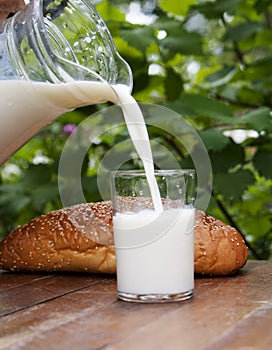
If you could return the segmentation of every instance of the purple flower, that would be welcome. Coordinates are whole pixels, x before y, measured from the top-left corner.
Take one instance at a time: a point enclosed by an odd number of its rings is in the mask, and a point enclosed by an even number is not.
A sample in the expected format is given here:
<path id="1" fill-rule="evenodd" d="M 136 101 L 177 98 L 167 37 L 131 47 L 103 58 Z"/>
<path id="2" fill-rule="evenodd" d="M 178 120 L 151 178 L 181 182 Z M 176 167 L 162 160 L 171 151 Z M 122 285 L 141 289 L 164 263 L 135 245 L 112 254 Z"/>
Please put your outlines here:
<path id="1" fill-rule="evenodd" d="M 63 132 L 66 134 L 72 134 L 76 128 L 76 125 L 74 124 L 66 124 L 63 128 Z"/>

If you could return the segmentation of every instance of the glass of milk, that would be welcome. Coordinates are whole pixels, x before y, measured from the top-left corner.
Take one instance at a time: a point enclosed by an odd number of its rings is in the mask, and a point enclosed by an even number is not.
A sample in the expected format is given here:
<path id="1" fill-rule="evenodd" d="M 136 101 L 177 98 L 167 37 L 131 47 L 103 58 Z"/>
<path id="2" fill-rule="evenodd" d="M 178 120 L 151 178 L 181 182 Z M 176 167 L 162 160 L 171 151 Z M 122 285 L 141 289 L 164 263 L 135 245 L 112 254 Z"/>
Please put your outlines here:
<path id="1" fill-rule="evenodd" d="M 156 184 L 159 190 L 161 198 L 161 206 L 155 205 L 150 193 L 150 185 L 144 171 L 112 171 L 111 176 L 111 185 L 113 209 L 113 222 L 117 269 L 117 293 L 119 298 L 125 301 L 154 303 L 155 302 L 169 302 L 185 300 L 192 297 L 194 289 L 194 229 L 195 211 L 194 207 L 195 193 L 195 170 L 160 170 L 154 172 L 153 180 Z M 162 208 L 161 210 L 153 208 Z"/>

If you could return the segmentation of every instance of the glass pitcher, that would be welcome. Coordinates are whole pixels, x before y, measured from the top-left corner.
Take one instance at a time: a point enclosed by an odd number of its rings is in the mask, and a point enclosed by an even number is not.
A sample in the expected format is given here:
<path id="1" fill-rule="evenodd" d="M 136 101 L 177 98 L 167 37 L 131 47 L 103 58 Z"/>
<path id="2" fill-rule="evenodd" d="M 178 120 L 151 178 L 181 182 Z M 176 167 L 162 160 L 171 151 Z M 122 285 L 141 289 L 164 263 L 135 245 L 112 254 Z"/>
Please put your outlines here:
<path id="1" fill-rule="evenodd" d="M 34 0 L 29 3 L 26 8 L 0 24 L 0 137 L 0 165 L 11 155 L 34 135 L 60 115 L 67 111 L 80 106 L 107 101 L 117 102 L 114 85 L 120 84 L 126 86 L 130 93 L 132 88 L 132 73 L 127 63 L 121 58 L 116 49 L 108 29 L 102 19 L 89 0 Z"/>

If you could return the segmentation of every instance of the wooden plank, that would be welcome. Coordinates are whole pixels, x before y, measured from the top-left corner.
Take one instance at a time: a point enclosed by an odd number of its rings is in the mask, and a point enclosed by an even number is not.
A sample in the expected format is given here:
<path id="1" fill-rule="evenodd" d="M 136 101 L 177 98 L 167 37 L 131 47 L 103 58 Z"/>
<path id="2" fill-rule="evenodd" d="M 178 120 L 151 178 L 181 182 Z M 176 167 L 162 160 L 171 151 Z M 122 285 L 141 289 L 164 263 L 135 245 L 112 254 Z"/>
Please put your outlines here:
<path id="1" fill-rule="evenodd" d="M 41 274 L 27 273 L 11 273 L 6 271 L 0 270 L 0 292 L 4 291 L 3 290 L 12 288 L 26 284 L 35 280 L 47 278 L 51 276 L 51 275 L 40 273 Z"/>
<path id="2" fill-rule="evenodd" d="M 90 285 L 98 282 L 104 279 L 106 277 L 95 275 L 91 276 L 79 275 L 63 275 L 53 274 L 47 276 L 44 278 L 35 278 L 26 282 L 22 286 L 22 284 L 17 285 L 12 288 L 2 290 L 0 296 L 1 303 L 0 304 L 0 317 L 17 311 L 22 309 L 27 308 L 58 297 L 86 287 Z"/>
<path id="3" fill-rule="evenodd" d="M 135 350 L 140 348 L 147 349 L 158 349 L 163 348 L 162 344 L 171 349 L 205 349 L 207 345 L 224 335 L 226 331 L 231 330 L 235 333 L 236 325 L 245 320 L 252 320 L 253 324 L 256 323 L 254 319 L 257 314 L 261 312 L 262 304 L 272 305 L 272 297 L 271 293 L 272 281 L 271 271 L 272 265 L 271 263 L 268 268 L 256 268 L 254 274 L 248 273 L 241 274 L 238 278 L 230 278 L 224 279 L 224 283 L 212 286 L 206 283 L 205 279 L 200 282 L 199 288 L 202 289 L 204 283 L 209 290 L 203 295 L 197 287 L 195 298 L 191 304 L 184 304 L 184 308 L 178 308 L 174 311 L 156 319 L 146 327 L 136 328 L 129 337 L 113 343 L 112 345 L 114 349 L 126 349 Z M 266 343 L 271 342 L 271 336 L 269 332 L 259 334 L 263 337 L 262 342 Z M 271 327 L 268 319 L 264 317 L 263 322 L 264 329 Z M 257 331 L 253 329 L 256 339 L 260 338 Z M 255 282 L 260 281 L 260 275 L 263 277 L 260 284 L 255 284 Z M 211 349 L 222 349 L 219 347 L 211 347 Z M 229 350 L 233 347 L 226 348 Z"/>
<path id="4" fill-rule="evenodd" d="M 87 315 L 91 317 L 98 314 L 98 310 L 102 307 L 107 308 L 107 306 L 117 300 L 116 293 L 116 282 L 114 278 L 104 279 L 100 279 L 87 287 L 37 305 L 0 318 L 0 349 L 11 349 L 10 346 L 23 346 L 34 337 L 40 334 L 45 334 L 47 345 L 50 340 L 50 332 L 59 329 L 63 325 L 64 327 Z M 69 332 L 69 336 L 73 338 L 74 334 Z M 52 349 L 50 345 L 47 349 Z"/>
<path id="5" fill-rule="evenodd" d="M 267 350 L 271 348 L 272 338 L 271 330 L 272 318 L 272 303 L 263 303 L 260 308 L 255 311 L 247 317 L 227 331 L 217 340 L 205 348 L 205 350 L 212 350 L 216 349 L 225 350 L 255 349 L 262 350 Z"/>
<path id="6" fill-rule="evenodd" d="M 82 350 L 100 349 L 109 347 L 115 349 L 162 349 L 166 348 L 203 349 L 209 344 L 224 338 L 228 331 L 233 333 L 237 324 L 240 328 L 244 321 L 250 322 L 252 317 L 252 332 L 254 328 L 254 317 L 260 313 L 263 305 L 271 305 L 272 263 L 259 264 L 254 262 L 249 264 L 245 271 L 236 276 L 224 278 L 202 278 L 196 279 L 196 292 L 194 298 L 182 303 L 154 305 L 133 304 L 120 301 L 116 302 L 116 282 L 114 278 L 106 280 L 78 291 L 68 294 L 14 314 L 1 318 L 0 332 L 3 332 L 0 341 L 0 349 L 48 349 L 53 350 L 63 348 L 67 350 L 78 348 Z M 267 324 L 264 316 L 263 321 L 263 327 Z M 267 342 L 267 336 L 263 335 L 263 340 Z"/>

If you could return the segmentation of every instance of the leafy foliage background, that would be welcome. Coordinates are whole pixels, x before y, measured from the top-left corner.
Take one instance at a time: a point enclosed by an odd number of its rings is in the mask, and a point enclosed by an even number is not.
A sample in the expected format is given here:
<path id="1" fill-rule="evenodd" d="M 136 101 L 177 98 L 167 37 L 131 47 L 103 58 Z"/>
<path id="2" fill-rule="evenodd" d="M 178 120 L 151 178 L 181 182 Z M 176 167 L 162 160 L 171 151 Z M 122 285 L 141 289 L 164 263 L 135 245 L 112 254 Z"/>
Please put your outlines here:
<path id="1" fill-rule="evenodd" d="M 251 257 L 261 259 L 271 259 L 272 229 L 272 121 L 271 117 L 272 97 L 272 5 L 270 0 L 168 0 L 116 1 L 104 0 L 95 2 L 96 7 L 108 25 L 118 50 L 132 68 L 134 80 L 133 94 L 137 101 L 164 105 L 182 115 L 195 127 L 207 148 L 213 168 L 213 190 L 208 212 L 239 229 L 249 244 Z M 30 141 L 0 168 L 0 234 L 4 236 L 17 226 L 36 216 L 62 206 L 58 191 L 58 163 L 65 142 L 75 126 L 92 113 L 106 106 L 100 105 L 81 108 L 62 116 Z M 126 128 L 113 135 L 103 137 L 90 149 L 82 170 L 82 183 L 88 202 L 101 199 L 96 184 L 96 174 L 100 159 L 113 145 L 128 138 Z M 190 166 L 190 158 L 176 140 L 151 127 L 149 131 L 151 138 L 171 148 L 182 166 Z M 126 166 L 138 166 L 136 161 Z"/>

